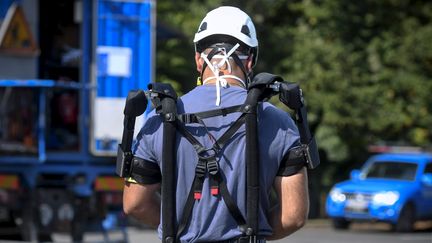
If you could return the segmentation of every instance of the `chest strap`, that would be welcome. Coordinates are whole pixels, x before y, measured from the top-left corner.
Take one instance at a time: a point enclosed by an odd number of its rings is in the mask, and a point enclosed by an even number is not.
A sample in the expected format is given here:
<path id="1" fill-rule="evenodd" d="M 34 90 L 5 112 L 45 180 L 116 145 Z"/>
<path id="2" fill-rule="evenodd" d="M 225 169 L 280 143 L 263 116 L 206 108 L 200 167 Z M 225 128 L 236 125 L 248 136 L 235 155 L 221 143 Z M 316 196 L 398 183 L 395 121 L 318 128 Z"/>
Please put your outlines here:
<path id="1" fill-rule="evenodd" d="M 228 114 L 236 112 L 240 112 L 242 109 L 242 105 L 236 105 L 238 106 L 234 106 L 223 108 L 212 110 L 201 112 L 195 113 L 191 113 L 179 114 L 178 117 L 179 121 L 180 121 L 186 124 L 193 123 L 202 123 L 202 120 L 208 118 L 218 116 L 225 116 Z"/>

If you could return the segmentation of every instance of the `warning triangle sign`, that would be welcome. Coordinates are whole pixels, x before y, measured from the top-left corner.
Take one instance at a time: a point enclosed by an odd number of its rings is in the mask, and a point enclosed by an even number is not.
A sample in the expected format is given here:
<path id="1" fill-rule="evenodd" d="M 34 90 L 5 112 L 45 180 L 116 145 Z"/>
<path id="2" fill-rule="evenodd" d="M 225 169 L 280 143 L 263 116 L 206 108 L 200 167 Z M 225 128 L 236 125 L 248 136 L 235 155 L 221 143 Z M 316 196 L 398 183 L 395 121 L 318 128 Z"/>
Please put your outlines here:
<path id="1" fill-rule="evenodd" d="M 38 54 L 38 48 L 28 24 L 23 11 L 21 7 L 14 3 L 9 9 L 4 20 L 1 24 L 0 29 L 0 51 L 9 53 L 14 54 Z"/>

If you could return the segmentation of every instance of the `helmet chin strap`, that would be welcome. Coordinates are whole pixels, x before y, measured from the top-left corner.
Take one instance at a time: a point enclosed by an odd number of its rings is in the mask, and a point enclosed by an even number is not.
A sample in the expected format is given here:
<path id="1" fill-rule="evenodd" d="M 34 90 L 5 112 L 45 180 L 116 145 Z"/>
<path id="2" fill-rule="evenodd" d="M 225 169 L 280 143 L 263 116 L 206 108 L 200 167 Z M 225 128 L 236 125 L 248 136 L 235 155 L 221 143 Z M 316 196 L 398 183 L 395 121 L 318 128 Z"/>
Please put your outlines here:
<path id="1" fill-rule="evenodd" d="M 226 78 L 234 79 L 238 81 L 246 88 L 246 82 L 234 75 L 231 75 L 232 69 L 230 62 L 234 55 L 238 58 L 234 59 L 247 59 L 249 56 L 242 55 L 238 56 L 234 53 L 239 46 L 238 42 L 227 54 L 225 47 L 215 47 L 211 52 L 213 55 L 201 53 L 201 57 L 206 63 L 212 72 L 214 76 L 211 76 L 202 81 L 204 85 L 211 80 L 216 79 L 215 83 L 216 87 L 216 106 L 219 106 L 221 102 L 221 96 L 220 87 L 227 88 L 228 84 Z M 227 69 L 229 74 L 225 75 L 220 75 L 220 71 Z M 220 59 L 219 61 L 210 62 L 213 58 Z M 244 73 L 244 68 L 242 64 L 242 70 Z M 204 72 L 205 67 L 202 71 Z M 245 74 L 247 79 L 246 72 Z"/>

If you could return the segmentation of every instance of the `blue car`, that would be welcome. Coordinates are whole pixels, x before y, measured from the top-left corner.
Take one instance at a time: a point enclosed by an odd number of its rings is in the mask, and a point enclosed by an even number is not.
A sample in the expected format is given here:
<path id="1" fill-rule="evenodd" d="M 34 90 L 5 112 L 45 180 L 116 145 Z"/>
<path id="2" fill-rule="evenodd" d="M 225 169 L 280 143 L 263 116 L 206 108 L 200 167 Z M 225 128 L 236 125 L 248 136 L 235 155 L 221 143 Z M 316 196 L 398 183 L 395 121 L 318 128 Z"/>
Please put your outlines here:
<path id="1" fill-rule="evenodd" d="M 394 231 L 403 232 L 407 232 L 412 231 L 416 220 L 432 220 L 432 154 L 426 153 L 408 153 L 404 154 L 384 153 L 370 157 L 360 170 L 353 170 L 351 173 L 351 179 L 337 184 L 331 190 L 326 201 L 326 211 L 328 215 L 332 220 L 334 228 L 339 229 L 347 229 L 352 221 L 377 221 L 390 223 Z"/>

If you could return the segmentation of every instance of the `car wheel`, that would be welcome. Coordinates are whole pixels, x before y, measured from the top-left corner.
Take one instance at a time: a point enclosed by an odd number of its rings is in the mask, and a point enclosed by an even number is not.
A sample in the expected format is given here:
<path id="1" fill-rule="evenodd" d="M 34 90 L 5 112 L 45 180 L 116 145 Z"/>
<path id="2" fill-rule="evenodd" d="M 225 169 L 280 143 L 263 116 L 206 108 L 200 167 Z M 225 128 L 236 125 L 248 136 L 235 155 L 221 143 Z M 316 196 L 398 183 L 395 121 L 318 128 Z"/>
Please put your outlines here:
<path id="1" fill-rule="evenodd" d="M 412 204 L 408 204 L 403 207 L 403 208 L 400 213 L 399 217 L 396 224 L 393 225 L 393 230 L 397 232 L 412 232 L 414 227 L 415 219 L 415 209 L 413 205 Z"/>
<path id="2" fill-rule="evenodd" d="M 335 218 L 333 219 L 332 220 L 333 225 L 332 223 L 334 229 L 343 230 L 348 229 L 348 228 L 350 224 L 350 222 L 343 218 Z"/>

